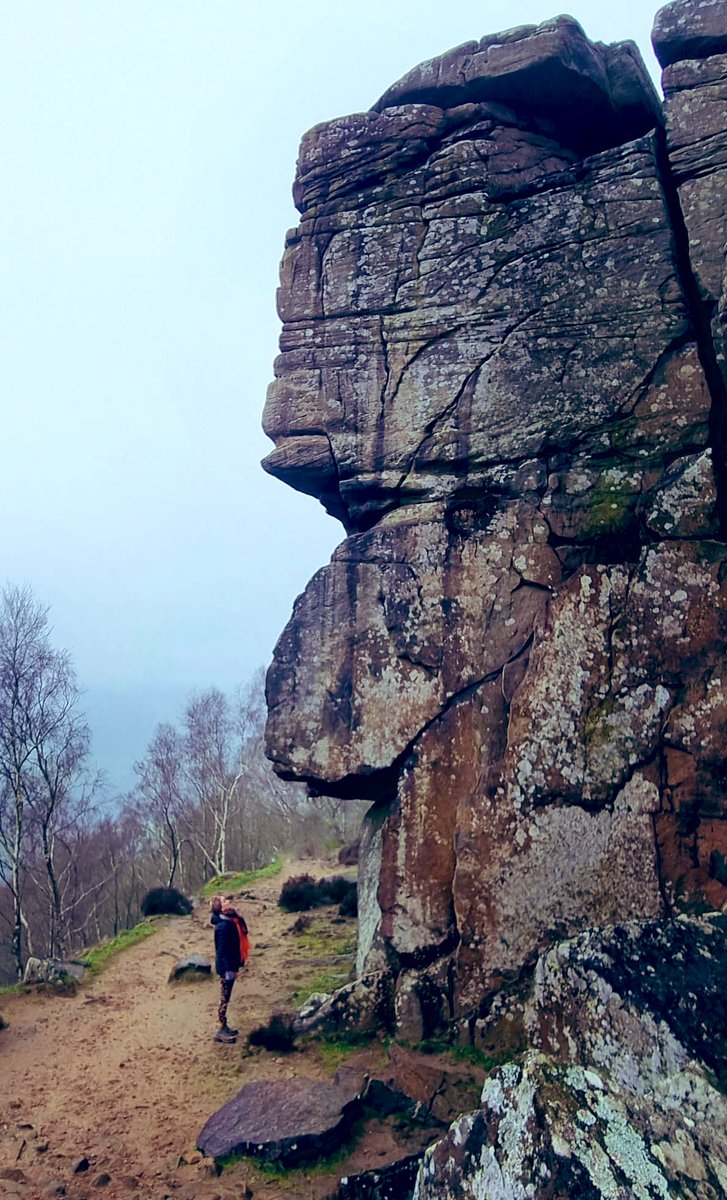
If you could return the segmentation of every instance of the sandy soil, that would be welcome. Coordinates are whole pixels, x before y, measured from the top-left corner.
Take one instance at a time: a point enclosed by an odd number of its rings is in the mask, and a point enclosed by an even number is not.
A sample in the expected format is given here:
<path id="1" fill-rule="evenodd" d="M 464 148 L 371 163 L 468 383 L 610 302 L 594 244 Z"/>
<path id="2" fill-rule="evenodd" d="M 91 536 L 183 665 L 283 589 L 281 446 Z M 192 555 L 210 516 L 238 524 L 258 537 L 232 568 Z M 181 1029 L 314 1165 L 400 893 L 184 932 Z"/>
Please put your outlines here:
<path id="1" fill-rule="evenodd" d="M 218 990 L 217 981 L 170 985 L 167 978 L 175 961 L 189 953 L 212 954 L 212 935 L 205 906 L 187 918 L 162 918 L 156 934 L 115 958 L 97 979 L 74 996 L 28 995 L 4 999 L 3 1012 L 10 1026 L 0 1034 L 0 1196 L 34 1200 L 60 1194 L 76 1200 L 103 1195 L 109 1200 L 226 1199 L 244 1195 L 246 1187 L 267 1200 L 287 1197 L 314 1200 L 334 1192 L 340 1175 L 393 1159 L 400 1152 L 389 1127 L 369 1128 L 339 1165 L 275 1178 L 243 1162 L 227 1168 L 219 1178 L 209 1173 L 211 1164 L 179 1162 L 193 1156 L 195 1137 L 208 1117 L 250 1078 L 298 1074 L 321 1079 L 329 1078 L 334 1067 L 313 1049 L 283 1057 L 245 1050 L 245 1034 L 280 1008 L 291 1008 L 291 988 L 321 969 L 320 961 L 305 962 L 290 931 L 295 918 L 275 906 L 283 878 L 304 871 L 317 875 L 335 871 L 334 863 L 288 863 L 283 874 L 252 886 L 239 902 L 250 927 L 253 950 L 248 969 L 235 987 L 228 1020 L 240 1029 L 237 1046 L 223 1046 L 213 1041 Z M 90 1165 L 80 1173 L 73 1170 L 84 1157 Z"/>

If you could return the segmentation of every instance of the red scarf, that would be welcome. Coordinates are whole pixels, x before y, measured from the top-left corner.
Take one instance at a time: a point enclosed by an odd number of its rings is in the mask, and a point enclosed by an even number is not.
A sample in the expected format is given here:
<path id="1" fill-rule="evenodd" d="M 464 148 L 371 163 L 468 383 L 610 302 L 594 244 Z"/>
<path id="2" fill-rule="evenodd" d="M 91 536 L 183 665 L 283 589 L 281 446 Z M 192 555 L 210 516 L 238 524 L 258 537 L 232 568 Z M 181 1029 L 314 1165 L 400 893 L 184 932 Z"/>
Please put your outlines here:
<path id="1" fill-rule="evenodd" d="M 250 954 L 250 944 L 246 922 L 242 917 L 236 913 L 230 917 L 235 925 L 238 933 L 240 948 L 241 960 L 244 966 L 247 962 Z"/>

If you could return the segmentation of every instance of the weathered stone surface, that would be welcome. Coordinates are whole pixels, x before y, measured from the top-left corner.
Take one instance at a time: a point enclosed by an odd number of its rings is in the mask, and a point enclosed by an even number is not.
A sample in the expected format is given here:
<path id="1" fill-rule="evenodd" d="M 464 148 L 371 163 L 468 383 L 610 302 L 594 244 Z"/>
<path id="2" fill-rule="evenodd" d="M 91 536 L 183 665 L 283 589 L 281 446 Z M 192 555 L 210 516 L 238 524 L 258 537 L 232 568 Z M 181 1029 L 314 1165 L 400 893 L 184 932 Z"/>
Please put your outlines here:
<path id="1" fill-rule="evenodd" d="M 519 1065 L 512 1064 L 495 1071 L 484 1087 L 481 1110 L 459 1118 L 446 1138 L 425 1155 L 414 1193 L 416 1200 L 526 1200 L 531 1197 L 582 1197 L 595 1200 L 681 1196 L 693 1200 L 721 1200 L 727 1186 L 727 1165 L 717 1143 L 710 1155 L 703 1142 L 704 1119 L 714 1117 L 713 1104 L 721 1098 L 703 1076 L 693 1098 L 700 1125 L 695 1129 L 676 1104 L 662 1123 L 662 1137 L 655 1133 L 661 1115 L 653 1102 L 610 1088 L 602 1075 L 593 1068 L 562 1064 L 533 1052 Z M 726 1129 L 722 1120 L 720 1130 L 723 1146 Z"/>
<path id="2" fill-rule="evenodd" d="M 668 156 L 686 229 L 690 267 L 703 309 L 702 318 L 711 328 L 715 369 L 721 371 L 722 380 L 712 379 L 712 389 L 721 388 L 720 402 L 723 408 L 727 361 L 725 330 L 727 302 L 725 292 L 725 245 L 727 241 L 727 214 L 724 199 L 727 183 L 727 3 L 723 0 L 676 0 L 658 13 L 654 29 L 654 45 L 662 62 L 668 64 L 663 76 Z"/>
<path id="3" fill-rule="evenodd" d="M 313 431 L 329 439 L 338 474 L 338 496 L 331 499 L 331 471 L 320 477 L 320 497 L 353 529 L 365 527 L 395 505 L 440 499 L 464 488 L 494 497 L 542 492 L 556 456 L 581 442 L 576 467 L 590 451 L 602 459 L 591 488 L 613 453 L 616 467 L 632 454 L 639 478 L 655 452 L 705 441 L 709 399 L 688 347 L 678 348 L 687 327 L 668 218 L 650 138 L 576 162 L 573 153 L 489 110 L 445 141 L 424 165 L 368 192 L 358 192 L 304 220 L 289 246 L 282 268 L 281 312 L 287 322 L 263 423 L 277 445 L 270 464 L 279 475 L 288 457 L 294 472 Z M 316 135 L 328 145 L 328 126 Z"/>
<path id="4" fill-rule="evenodd" d="M 518 1065 L 510 1064 L 493 1073 L 485 1084 L 480 1109 L 457 1120 L 443 1140 L 427 1152 L 415 1186 L 416 1199 L 523 1200 L 527 1197 L 580 1196 L 592 1198 L 679 1196 L 715 1200 L 727 1194 L 727 1103 L 718 1083 L 725 1081 L 727 1018 L 724 996 L 727 967 L 727 916 L 713 917 L 633 924 L 583 934 L 552 949 L 538 963 L 525 1019 L 534 1047 Z"/>
<path id="5" fill-rule="evenodd" d="M 243 1154 L 288 1166 L 330 1153 L 345 1137 L 357 1107 L 362 1080 L 338 1077 L 331 1085 L 298 1078 L 257 1081 L 246 1084 L 239 1093 L 208 1120 L 197 1139 L 198 1148 L 208 1157 L 218 1159 L 235 1154 Z"/>
<path id="6" fill-rule="evenodd" d="M 703 1065 L 719 1085 L 727 1082 L 727 914 L 711 914 L 705 917 L 619 925 L 599 931 L 590 931 L 556 946 L 537 961 L 532 998 L 526 1007 L 525 1023 L 534 1046 L 569 1062 L 593 1063 L 623 1087 L 657 1099 L 667 1107 L 676 1090 L 687 1095 L 690 1089 L 681 1079 L 681 1073 L 693 1071 L 695 1063 Z"/>
<path id="7" fill-rule="evenodd" d="M 575 143 L 583 153 L 630 140 L 654 127 L 659 118 L 659 101 L 635 47 L 625 43 L 612 47 L 590 43 L 573 17 L 561 16 L 536 26 L 525 26 L 458 47 L 442 56 L 419 65 L 386 92 L 373 108 L 380 110 L 419 103 L 438 104 L 447 109 L 463 104 L 493 101 L 511 105 L 515 111 L 566 126 Z"/>
<path id="8" fill-rule="evenodd" d="M 534 574 L 553 575 L 560 567 L 554 552 L 533 540 L 542 535 L 530 532 L 527 511 L 518 531 L 518 509 L 493 517 L 495 529 L 473 530 L 470 537 L 452 537 L 444 520 L 407 509 L 383 519 L 375 529 L 344 542 L 329 566 L 317 575 L 297 604 L 295 618 L 279 642 L 267 686 L 275 701 L 268 727 L 269 747 L 282 771 L 317 779 L 325 790 L 345 790 L 348 777 L 356 777 L 354 788 L 360 795 L 365 777 L 391 768 L 417 735 L 459 691 L 477 684 L 519 655 L 531 632 L 534 617 L 545 604 L 544 587 L 523 586 L 523 576 L 513 559 L 533 555 Z M 307 651 L 302 655 L 298 638 L 304 629 Z M 492 599 L 483 613 L 482 595 Z"/>
<path id="9" fill-rule="evenodd" d="M 497 989 L 517 986 L 552 942 L 591 927 L 658 916 L 727 900 L 725 644 L 727 640 L 725 322 L 725 64 L 716 4 L 681 0 L 659 17 L 657 39 L 672 63 L 665 72 L 667 131 L 634 47 L 592 45 L 569 17 L 469 43 L 411 71 L 369 111 L 317 126 L 302 141 L 295 190 L 302 223 L 287 238 L 278 300 L 284 328 L 263 422 L 275 445 L 266 468 L 319 499 L 344 524 L 348 537 L 298 600 L 268 676 L 268 751 L 281 776 L 305 780 L 318 792 L 373 800 L 360 845 L 358 973 L 386 992 L 384 1008 L 363 1004 L 361 1020 L 380 1010 L 409 1039 L 428 1037 L 453 1023 L 489 1036 Z M 320 1005 L 320 1019 L 346 1023 L 340 996 Z M 701 58 L 682 62 L 687 28 L 698 36 Z"/>
<path id="10" fill-rule="evenodd" d="M 657 11 L 652 32 L 652 42 L 659 62 L 664 67 L 685 59 L 700 59 L 727 52 L 727 3 L 723 0 L 675 0 Z"/>
<path id="11" fill-rule="evenodd" d="M 678 538 L 717 535 L 719 531 L 719 520 L 717 510 L 717 493 L 712 452 L 708 450 L 700 454 L 678 459 L 673 468 L 666 471 L 660 483 L 652 493 L 651 506 L 644 518 L 647 525 L 657 536 Z"/>

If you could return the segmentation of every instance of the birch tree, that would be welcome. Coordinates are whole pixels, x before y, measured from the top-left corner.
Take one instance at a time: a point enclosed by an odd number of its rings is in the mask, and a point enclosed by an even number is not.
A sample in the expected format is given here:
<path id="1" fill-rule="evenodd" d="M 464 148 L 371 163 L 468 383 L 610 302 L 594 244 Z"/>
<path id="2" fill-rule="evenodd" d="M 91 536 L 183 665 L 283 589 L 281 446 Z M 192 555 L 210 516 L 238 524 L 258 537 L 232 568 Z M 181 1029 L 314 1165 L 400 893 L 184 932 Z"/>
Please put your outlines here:
<path id="1" fill-rule="evenodd" d="M 80 695 L 68 654 L 52 647 L 47 609 L 38 603 L 29 588 L 5 587 L 0 604 L 0 871 L 12 894 L 13 916 L 11 939 L 12 954 L 19 978 L 23 971 L 23 931 L 28 929 L 23 909 L 24 876 L 28 866 L 28 849 L 40 850 L 47 875 L 53 952 L 62 938 L 62 903 L 55 865 L 56 834 L 64 807 L 69 803 L 88 749 L 89 732 L 77 709 Z"/>
<path id="2" fill-rule="evenodd" d="M 172 887 L 181 861 L 181 852 L 184 839 L 182 830 L 185 808 L 185 779 L 183 763 L 183 741 L 175 727 L 167 723 L 158 726 L 143 758 L 133 765 L 138 778 L 136 811 L 153 838 L 157 841 L 166 866 L 167 886 Z"/>
<path id="3" fill-rule="evenodd" d="M 227 869 L 227 842 L 238 786 L 244 770 L 229 703 L 224 694 L 218 688 L 211 688 L 191 699 L 187 705 L 184 718 L 184 769 L 190 793 L 200 816 L 190 827 L 193 839 L 213 875 L 224 874 Z"/>

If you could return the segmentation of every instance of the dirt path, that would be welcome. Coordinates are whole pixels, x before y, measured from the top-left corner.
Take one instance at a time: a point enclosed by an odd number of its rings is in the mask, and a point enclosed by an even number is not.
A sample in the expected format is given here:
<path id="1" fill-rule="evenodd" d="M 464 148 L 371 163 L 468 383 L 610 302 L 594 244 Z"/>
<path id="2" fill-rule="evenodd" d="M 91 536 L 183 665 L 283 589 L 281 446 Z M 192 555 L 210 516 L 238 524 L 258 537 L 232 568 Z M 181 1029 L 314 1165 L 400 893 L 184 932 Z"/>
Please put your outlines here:
<path id="1" fill-rule="evenodd" d="M 324 1193 L 316 1182 L 284 1186 L 239 1165 L 217 1179 L 205 1174 L 205 1164 L 179 1165 L 180 1156 L 190 1156 L 198 1132 L 210 1114 L 238 1090 L 246 1078 L 301 1071 L 301 1056 L 280 1059 L 263 1052 L 253 1059 L 244 1055 L 244 1036 L 277 1008 L 290 1006 L 291 989 L 305 967 L 288 932 L 295 918 L 275 907 L 283 879 L 304 870 L 316 875 L 333 872 L 334 864 L 289 863 L 282 874 L 252 886 L 239 904 L 250 925 L 253 952 L 249 966 L 234 991 L 229 1020 L 241 1030 L 237 1047 L 212 1042 L 218 993 L 216 980 L 172 986 L 167 981 L 174 962 L 191 952 L 212 955 L 212 935 L 205 907 L 188 917 L 162 919 L 157 933 L 118 956 L 95 981 L 70 997 L 46 995 L 12 997 L 2 1003 L 9 1028 L 0 1034 L 0 1196 L 40 1200 L 59 1194 L 74 1200 L 102 1195 L 111 1200 L 154 1200 L 242 1196 L 249 1181 L 258 1197 L 307 1197 Z M 308 1057 L 303 1073 L 325 1078 L 325 1067 Z M 73 1168 L 85 1157 L 89 1167 L 76 1175 Z"/>

